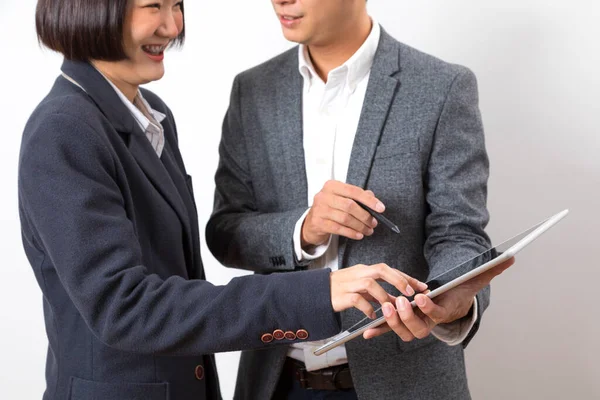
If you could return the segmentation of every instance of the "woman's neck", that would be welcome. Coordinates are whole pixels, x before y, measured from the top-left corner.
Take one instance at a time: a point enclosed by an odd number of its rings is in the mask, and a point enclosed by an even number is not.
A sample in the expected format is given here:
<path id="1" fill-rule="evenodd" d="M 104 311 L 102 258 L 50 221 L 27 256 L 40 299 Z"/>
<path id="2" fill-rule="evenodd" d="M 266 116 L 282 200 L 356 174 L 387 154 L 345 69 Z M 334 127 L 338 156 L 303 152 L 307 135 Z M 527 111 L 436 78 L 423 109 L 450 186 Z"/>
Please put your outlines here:
<path id="1" fill-rule="evenodd" d="M 97 61 L 92 61 L 92 65 L 107 79 L 120 90 L 127 99 L 133 103 L 139 89 L 139 85 L 132 84 L 119 77 L 118 70 L 118 66 L 115 66 L 115 62 Z"/>

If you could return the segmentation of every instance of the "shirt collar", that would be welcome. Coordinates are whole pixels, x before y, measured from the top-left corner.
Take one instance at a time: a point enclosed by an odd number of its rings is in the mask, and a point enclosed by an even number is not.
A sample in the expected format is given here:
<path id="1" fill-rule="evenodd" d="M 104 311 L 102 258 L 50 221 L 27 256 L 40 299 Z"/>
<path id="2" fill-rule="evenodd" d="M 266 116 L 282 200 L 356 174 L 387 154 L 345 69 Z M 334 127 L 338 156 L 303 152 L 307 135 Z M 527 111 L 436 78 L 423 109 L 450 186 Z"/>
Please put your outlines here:
<path id="1" fill-rule="evenodd" d="M 371 32 L 365 41 L 357 51 L 342 65 L 330 71 L 329 77 L 334 74 L 346 73 L 346 84 L 351 91 L 354 91 L 359 82 L 368 74 L 372 66 L 379 42 L 381 31 L 380 26 L 374 18 L 371 18 L 372 24 Z M 299 53 L 299 71 L 309 88 L 312 84 L 314 79 L 320 79 L 315 70 L 309 55 L 307 46 L 301 44 L 298 49 Z"/>
<path id="2" fill-rule="evenodd" d="M 134 117 L 138 123 L 145 132 L 151 122 L 117 87 L 107 78 L 102 74 L 102 75 L 115 91 L 121 100 Z M 142 95 L 138 89 L 137 95 L 144 105 L 148 111 L 154 118 L 160 124 L 166 117 L 166 115 L 152 108 Z"/>

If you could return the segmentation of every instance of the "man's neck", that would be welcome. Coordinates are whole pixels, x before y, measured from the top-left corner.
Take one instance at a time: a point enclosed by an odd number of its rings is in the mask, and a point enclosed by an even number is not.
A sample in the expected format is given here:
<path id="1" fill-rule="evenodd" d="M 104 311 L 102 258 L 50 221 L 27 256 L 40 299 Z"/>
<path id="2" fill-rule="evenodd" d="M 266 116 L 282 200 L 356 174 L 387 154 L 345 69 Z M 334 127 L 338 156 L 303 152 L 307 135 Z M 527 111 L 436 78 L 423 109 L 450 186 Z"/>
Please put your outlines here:
<path id="1" fill-rule="evenodd" d="M 369 16 L 366 14 L 359 24 L 352 26 L 344 32 L 340 33 L 333 42 L 323 45 L 311 45 L 307 46 L 308 52 L 315 71 L 324 82 L 327 82 L 328 75 L 330 71 L 344 64 L 361 47 L 368 37 L 372 28 L 372 22 Z"/>

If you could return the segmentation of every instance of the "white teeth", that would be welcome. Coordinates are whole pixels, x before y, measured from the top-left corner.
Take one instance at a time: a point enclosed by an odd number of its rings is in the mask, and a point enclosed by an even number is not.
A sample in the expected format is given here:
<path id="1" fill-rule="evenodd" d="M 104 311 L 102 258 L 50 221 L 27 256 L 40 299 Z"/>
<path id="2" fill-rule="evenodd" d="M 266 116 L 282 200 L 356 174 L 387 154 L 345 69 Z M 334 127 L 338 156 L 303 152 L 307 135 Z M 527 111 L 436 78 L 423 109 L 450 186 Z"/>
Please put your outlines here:
<path id="1" fill-rule="evenodd" d="M 144 51 L 154 55 L 159 55 L 165 50 L 167 46 L 165 45 L 160 46 L 154 45 L 146 45 L 142 47 Z"/>

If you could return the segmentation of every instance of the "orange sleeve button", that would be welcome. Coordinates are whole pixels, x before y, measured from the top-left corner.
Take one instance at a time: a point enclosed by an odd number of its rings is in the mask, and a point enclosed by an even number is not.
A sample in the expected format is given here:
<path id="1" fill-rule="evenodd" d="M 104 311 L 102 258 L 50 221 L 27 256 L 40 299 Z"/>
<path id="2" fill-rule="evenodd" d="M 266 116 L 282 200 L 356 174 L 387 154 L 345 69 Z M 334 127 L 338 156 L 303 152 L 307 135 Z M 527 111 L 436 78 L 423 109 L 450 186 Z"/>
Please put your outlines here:
<path id="1" fill-rule="evenodd" d="M 280 329 L 278 329 L 273 332 L 273 337 L 277 340 L 282 340 L 285 336 L 284 331 Z"/>
<path id="2" fill-rule="evenodd" d="M 296 337 L 301 340 L 305 340 L 307 339 L 309 335 L 307 331 L 303 329 L 301 329 L 296 332 Z"/>
<path id="3" fill-rule="evenodd" d="M 295 340 L 297 336 L 293 331 L 286 331 L 284 335 L 287 340 Z"/>
<path id="4" fill-rule="evenodd" d="M 266 333 L 262 335 L 261 340 L 264 343 L 269 343 L 273 341 L 273 335 L 269 333 Z"/>

